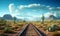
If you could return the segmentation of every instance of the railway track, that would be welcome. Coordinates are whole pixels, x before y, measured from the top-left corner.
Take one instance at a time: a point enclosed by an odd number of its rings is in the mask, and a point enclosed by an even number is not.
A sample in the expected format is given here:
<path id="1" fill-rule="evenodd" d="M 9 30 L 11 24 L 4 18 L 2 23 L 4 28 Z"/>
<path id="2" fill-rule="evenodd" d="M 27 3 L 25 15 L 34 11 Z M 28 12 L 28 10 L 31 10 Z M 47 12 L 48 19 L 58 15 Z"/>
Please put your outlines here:
<path id="1" fill-rule="evenodd" d="M 19 32 L 18 36 L 46 36 L 46 34 L 45 34 L 36 27 L 34 25 L 30 24 L 29 24 L 20 32 Z"/>

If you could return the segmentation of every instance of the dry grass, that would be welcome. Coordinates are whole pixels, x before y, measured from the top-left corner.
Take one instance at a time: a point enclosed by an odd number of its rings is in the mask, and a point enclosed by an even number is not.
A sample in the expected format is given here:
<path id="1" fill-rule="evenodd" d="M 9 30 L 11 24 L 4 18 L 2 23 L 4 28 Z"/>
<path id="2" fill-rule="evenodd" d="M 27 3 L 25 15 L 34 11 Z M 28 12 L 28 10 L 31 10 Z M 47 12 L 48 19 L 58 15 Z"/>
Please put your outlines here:
<path id="1" fill-rule="evenodd" d="M 55 32 L 49 32 L 47 29 L 48 27 L 54 24 L 60 27 L 60 21 L 56 20 L 58 21 L 52 21 L 54 22 L 49 21 L 45 21 L 44 24 L 41 24 L 41 22 L 33 22 L 34 25 L 40 29 L 41 29 L 49 36 L 60 36 L 60 33 L 55 33 L 58 31 L 60 31 L 60 30 L 56 30 Z"/>
<path id="2" fill-rule="evenodd" d="M 55 21 L 53 22 L 49 21 L 45 21 L 44 24 L 41 24 L 41 22 L 16 22 L 14 25 L 13 21 L 8 21 L 6 24 L 0 25 L 0 27 L 4 28 L 1 30 L 0 29 L 0 33 L 4 33 L 4 30 L 7 26 L 6 25 L 8 24 L 12 32 L 16 32 L 22 30 L 22 27 L 27 24 L 32 24 L 39 28 L 40 29 L 42 29 L 46 34 L 51 36 L 55 36 L 55 33 L 57 36 L 57 32 L 56 34 L 57 30 L 56 32 L 51 32 L 47 31 L 47 28 L 52 25 L 55 24 L 59 26 L 60 26 L 60 21 Z M 58 34 L 60 34 L 59 32 Z"/>
<path id="3" fill-rule="evenodd" d="M 13 21 L 7 21 L 6 24 L 1 24 L 0 27 L 1 27 L 0 30 L 0 36 L 5 36 L 6 33 L 6 36 L 10 34 L 14 34 L 18 33 L 18 31 L 22 30 L 23 26 L 26 25 L 27 22 L 16 22 L 15 25 Z"/>

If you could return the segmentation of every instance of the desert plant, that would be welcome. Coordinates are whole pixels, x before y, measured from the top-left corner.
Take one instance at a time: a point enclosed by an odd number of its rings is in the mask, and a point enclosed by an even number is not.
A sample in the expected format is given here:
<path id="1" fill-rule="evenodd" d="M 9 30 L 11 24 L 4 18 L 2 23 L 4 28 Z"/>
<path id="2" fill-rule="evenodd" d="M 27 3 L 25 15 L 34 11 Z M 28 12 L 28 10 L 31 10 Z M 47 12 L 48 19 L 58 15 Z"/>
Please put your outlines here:
<path id="1" fill-rule="evenodd" d="M 4 30 L 5 33 L 7 33 L 11 32 L 11 28 L 10 27 L 6 27 Z"/>
<path id="2" fill-rule="evenodd" d="M 57 28 L 60 28 L 58 26 L 54 24 L 55 25 L 52 25 L 48 27 L 48 31 L 52 31 L 52 32 L 57 30 Z"/>
<path id="3" fill-rule="evenodd" d="M 44 14 L 42 17 L 42 24 L 44 24 Z"/>
<path id="4" fill-rule="evenodd" d="M 14 17 L 14 25 L 16 22 L 16 17 Z"/>
<path id="5" fill-rule="evenodd" d="M 10 24 L 6 24 L 4 31 L 4 33 L 13 33 L 12 28 L 8 25 Z"/>

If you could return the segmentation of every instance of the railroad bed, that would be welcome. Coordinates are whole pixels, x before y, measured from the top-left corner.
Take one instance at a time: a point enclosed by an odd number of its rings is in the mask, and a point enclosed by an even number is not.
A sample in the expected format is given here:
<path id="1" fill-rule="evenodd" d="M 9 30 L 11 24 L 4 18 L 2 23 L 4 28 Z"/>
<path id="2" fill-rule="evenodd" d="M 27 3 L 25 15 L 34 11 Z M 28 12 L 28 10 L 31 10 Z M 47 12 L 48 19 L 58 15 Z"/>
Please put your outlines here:
<path id="1" fill-rule="evenodd" d="M 46 34 L 45 34 L 36 27 L 34 25 L 30 24 L 29 24 L 20 32 L 19 32 L 18 36 L 46 36 Z"/>

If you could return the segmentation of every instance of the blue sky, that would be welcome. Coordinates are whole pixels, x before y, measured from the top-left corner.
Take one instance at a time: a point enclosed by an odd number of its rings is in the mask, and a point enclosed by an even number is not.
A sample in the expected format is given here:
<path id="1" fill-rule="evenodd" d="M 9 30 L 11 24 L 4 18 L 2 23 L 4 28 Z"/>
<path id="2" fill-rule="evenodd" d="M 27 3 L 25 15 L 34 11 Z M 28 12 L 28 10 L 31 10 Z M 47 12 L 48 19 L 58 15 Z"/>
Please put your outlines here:
<path id="1" fill-rule="evenodd" d="M 1 17 L 6 14 L 11 14 L 12 16 L 16 16 L 18 18 L 23 19 L 34 20 L 38 19 L 39 20 L 38 18 L 41 18 L 43 13 L 45 17 L 48 17 L 49 15 L 53 15 L 57 17 L 58 16 L 60 16 L 60 0 L 0 0 L 0 17 Z"/>

